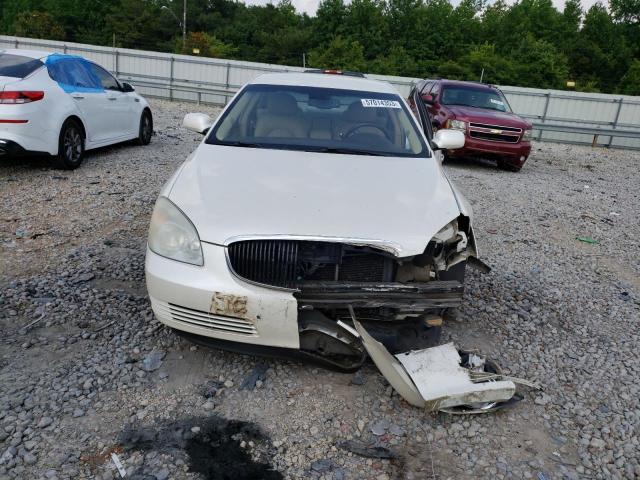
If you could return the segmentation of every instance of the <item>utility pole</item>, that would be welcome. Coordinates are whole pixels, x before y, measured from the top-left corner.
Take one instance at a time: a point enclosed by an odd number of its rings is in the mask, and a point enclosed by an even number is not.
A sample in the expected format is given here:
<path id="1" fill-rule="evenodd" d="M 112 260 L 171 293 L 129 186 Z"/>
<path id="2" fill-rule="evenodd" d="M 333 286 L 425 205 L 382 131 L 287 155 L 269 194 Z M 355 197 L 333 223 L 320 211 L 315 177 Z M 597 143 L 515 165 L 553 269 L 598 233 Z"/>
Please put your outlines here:
<path id="1" fill-rule="evenodd" d="M 183 33 L 182 31 L 183 37 L 183 51 L 185 50 L 186 46 L 186 25 L 187 5 L 187 0 L 184 0 L 183 7 L 183 16 L 182 27 Z"/>
<path id="2" fill-rule="evenodd" d="M 302 56 L 303 62 L 303 68 L 306 68 L 306 53 L 303 52 Z"/>

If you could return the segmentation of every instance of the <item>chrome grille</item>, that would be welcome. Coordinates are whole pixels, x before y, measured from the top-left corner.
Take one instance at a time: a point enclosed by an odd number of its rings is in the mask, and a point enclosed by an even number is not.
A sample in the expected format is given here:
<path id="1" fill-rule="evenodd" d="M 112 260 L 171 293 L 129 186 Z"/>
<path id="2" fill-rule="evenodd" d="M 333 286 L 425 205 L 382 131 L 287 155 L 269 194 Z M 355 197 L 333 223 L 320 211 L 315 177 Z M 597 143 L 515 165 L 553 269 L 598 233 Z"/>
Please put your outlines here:
<path id="1" fill-rule="evenodd" d="M 229 333 L 245 335 L 257 335 L 257 330 L 254 324 L 245 319 L 211 314 L 209 312 L 197 310 L 173 304 L 158 304 L 157 307 L 163 313 L 169 315 L 173 321 L 218 331 L 224 333 Z"/>
<path id="2" fill-rule="evenodd" d="M 494 125 L 471 122 L 469 125 L 469 137 L 498 142 L 511 143 L 515 143 L 519 142 L 522 132 L 522 128 Z"/>

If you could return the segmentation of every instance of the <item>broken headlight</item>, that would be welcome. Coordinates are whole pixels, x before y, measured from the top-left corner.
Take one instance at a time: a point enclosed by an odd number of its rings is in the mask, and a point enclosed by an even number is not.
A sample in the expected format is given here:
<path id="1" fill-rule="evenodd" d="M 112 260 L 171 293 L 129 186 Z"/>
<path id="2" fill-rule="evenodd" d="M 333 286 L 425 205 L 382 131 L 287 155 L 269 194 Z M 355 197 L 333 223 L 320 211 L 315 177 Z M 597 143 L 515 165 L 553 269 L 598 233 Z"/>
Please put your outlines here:
<path id="1" fill-rule="evenodd" d="M 204 264 L 200 240 L 196 228 L 181 210 L 168 199 L 161 196 L 156 202 L 152 216 L 149 232 L 148 243 L 149 248 L 155 253 L 173 260 L 200 266 Z"/>

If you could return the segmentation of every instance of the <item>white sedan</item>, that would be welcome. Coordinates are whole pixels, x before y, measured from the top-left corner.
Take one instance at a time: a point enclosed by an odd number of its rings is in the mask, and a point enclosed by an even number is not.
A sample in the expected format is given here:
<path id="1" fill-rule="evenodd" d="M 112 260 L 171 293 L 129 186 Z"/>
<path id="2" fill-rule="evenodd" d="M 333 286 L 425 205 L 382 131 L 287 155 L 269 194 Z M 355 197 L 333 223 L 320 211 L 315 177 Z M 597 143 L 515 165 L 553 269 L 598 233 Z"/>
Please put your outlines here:
<path id="1" fill-rule="evenodd" d="M 405 351 L 437 340 L 441 311 L 461 303 L 466 264 L 484 267 L 477 257 L 469 204 L 450 182 L 442 169 L 439 149 L 462 147 L 465 137 L 459 132 L 439 130 L 433 138 L 423 132 L 424 118 L 416 119 L 391 84 L 348 75 L 335 75 L 311 72 L 263 75 L 241 89 L 215 122 L 203 114 L 188 114 L 183 124 L 205 135 L 205 139 L 163 187 L 152 214 L 146 258 L 146 282 L 156 318 L 194 340 L 234 350 L 292 355 L 345 371 L 360 368 L 365 352 L 353 329 L 356 319 L 391 351 Z"/>
<path id="2" fill-rule="evenodd" d="M 81 164 L 86 150 L 135 139 L 142 145 L 149 144 L 153 131 L 153 123 L 151 111 L 145 99 L 135 92 L 131 85 L 120 82 L 102 67 L 80 56 L 25 50 L 0 50 L 0 157 L 28 154 L 47 154 L 52 156 L 57 167 L 67 169 L 77 168 Z"/>

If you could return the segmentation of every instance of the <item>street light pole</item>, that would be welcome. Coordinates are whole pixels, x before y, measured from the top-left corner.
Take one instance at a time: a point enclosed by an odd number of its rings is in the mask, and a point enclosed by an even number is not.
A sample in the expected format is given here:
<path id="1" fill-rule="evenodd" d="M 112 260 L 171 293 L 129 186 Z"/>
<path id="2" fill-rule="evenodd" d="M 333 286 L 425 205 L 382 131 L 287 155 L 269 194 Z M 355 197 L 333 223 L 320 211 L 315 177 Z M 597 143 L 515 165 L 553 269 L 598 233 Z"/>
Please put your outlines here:
<path id="1" fill-rule="evenodd" d="M 183 7 L 183 19 L 182 23 L 183 37 L 183 51 L 185 50 L 186 46 L 186 25 L 187 5 L 187 0 L 184 0 Z"/>
<path id="2" fill-rule="evenodd" d="M 161 6 L 161 9 L 166 10 L 177 20 L 179 25 L 182 29 L 182 46 L 184 51 L 186 47 L 186 24 L 187 0 L 184 0 L 183 7 L 183 17 L 182 22 L 180 19 L 174 12 L 172 9 L 165 5 Z"/>

